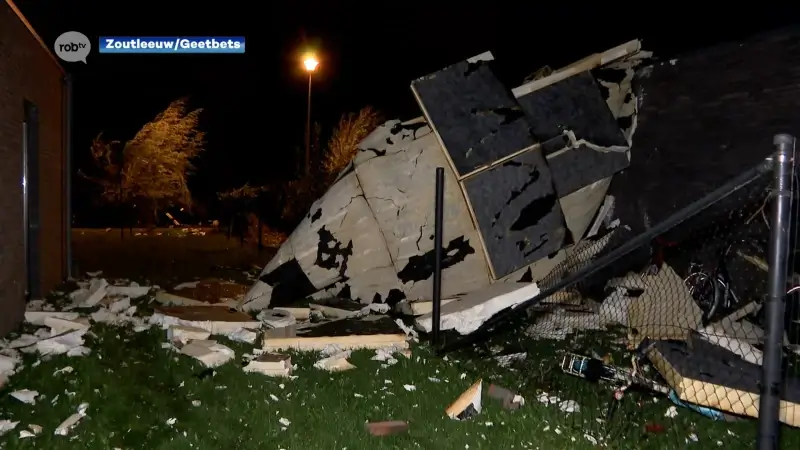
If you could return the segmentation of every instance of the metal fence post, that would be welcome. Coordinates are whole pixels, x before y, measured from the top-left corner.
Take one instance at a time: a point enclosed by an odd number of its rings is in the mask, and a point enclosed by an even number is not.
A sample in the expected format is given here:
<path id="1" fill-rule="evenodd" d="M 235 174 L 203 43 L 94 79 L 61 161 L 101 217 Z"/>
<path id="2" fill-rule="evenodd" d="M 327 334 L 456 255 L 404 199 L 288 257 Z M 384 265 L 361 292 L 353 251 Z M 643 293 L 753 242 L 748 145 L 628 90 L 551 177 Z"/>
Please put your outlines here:
<path id="1" fill-rule="evenodd" d="M 780 425 L 779 420 L 782 385 L 782 376 L 781 372 L 785 301 L 787 286 L 786 282 L 788 266 L 789 234 L 792 226 L 790 222 L 791 212 L 792 178 L 794 171 L 794 154 L 795 138 L 787 134 L 775 135 L 773 142 L 777 149 L 773 157 L 774 180 L 771 216 L 772 220 L 770 233 L 769 254 L 768 296 L 765 307 L 766 319 L 766 332 L 760 394 L 759 415 L 759 426 L 757 444 L 759 450 L 779 449 L 779 439 Z"/>
<path id="2" fill-rule="evenodd" d="M 437 167 L 435 172 L 436 176 L 435 181 L 435 220 L 434 243 L 434 265 L 433 282 L 432 305 L 432 343 L 434 350 L 438 350 L 441 318 L 441 280 L 443 249 L 443 221 L 444 199 L 444 169 L 441 167 Z"/>

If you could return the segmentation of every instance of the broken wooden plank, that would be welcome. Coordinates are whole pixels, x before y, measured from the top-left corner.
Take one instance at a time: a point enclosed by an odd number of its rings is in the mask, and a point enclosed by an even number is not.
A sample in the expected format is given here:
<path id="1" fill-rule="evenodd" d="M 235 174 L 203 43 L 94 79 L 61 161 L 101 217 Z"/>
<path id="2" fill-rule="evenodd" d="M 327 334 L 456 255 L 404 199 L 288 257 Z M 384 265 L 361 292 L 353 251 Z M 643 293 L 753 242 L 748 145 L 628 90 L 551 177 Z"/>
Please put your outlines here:
<path id="1" fill-rule="evenodd" d="M 364 318 L 353 318 L 337 320 L 315 326 L 297 330 L 295 337 L 278 338 L 269 336 L 264 336 L 263 345 L 264 350 L 273 351 L 287 349 L 310 350 L 321 350 L 328 346 L 337 346 L 343 349 L 368 348 L 373 349 L 394 346 L 401 348 L 408 348 L 406 333 L 390 318 L 369 316 Z"/>
<path id="2" fill-rule="evenodd" d="M 482 409 L 481 396 L 482 398 L 482 379 L 479 379 L 456 399 L 446 410 L 446 415 L 452 419 L 459 420 L 467 420 L 479 414 Z"/>
<path id="3" fill-rule="evenodd" d="M 165 328 L 174 325 L 190 326 L 203 329 L 213 334 L 230 334 L 242 328 L 253 329 L 259 329 L 262 324 L 245 313 L 231 309 L 220 307 L 196 306 L 176 306 L 174 307 L 160 307 L 154 308 L 154 313 L 150 320 L 150 324 L 158 324 Z"/>
<path id="4" fill-rule="evenodd" d="M 600 53 L 595 53 L 565 67 L 558 70 L 549 76 L 522 85 L 512 90 L 513 94 L 517 97 L 520 97 L 580 73 L 591 70 L 600 66 L 637 54 L 641 51 L 641 42 L 638 40 L 633 40 Z"/>
<path id="5" fill-rule="evenodd" d="M 693 340 L 691 348 L 685 343 L 658 341 L 648 353 L 648 357 L 655 367 L 682 400 L 699 405 L 740 415 L 758 417 L 760 394 L 761 367 L 743 360 L 738 356 L 725 349 L 702 340 Z M 800 379 L 787 375 L 780 404 L 779 421 L 795 427 L 800 426 Z"/>

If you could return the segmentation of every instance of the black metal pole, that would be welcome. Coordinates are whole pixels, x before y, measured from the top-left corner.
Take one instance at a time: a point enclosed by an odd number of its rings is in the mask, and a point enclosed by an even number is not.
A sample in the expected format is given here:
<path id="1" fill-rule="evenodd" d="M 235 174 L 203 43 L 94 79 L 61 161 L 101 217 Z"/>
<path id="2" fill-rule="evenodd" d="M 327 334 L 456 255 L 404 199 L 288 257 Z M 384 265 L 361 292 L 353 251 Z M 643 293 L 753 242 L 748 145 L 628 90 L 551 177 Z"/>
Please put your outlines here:
<path id="1" fill-rule="evenodd" d="M 782 376 L 781 372 L 785 301 L 787 286 L 786 282 L 787 278 L 792 191 L 791 186 L 794 161 L 795 137 L 785 134 L 779 134 L 774 137 L 774 144 L 777 148 L 777 152 L 774 156 L 774 175 L 769 252 L 768 296 L 765 307 L 766 319 L 766 330 L 759 410 L 759 428 L 757 440 L 758 450 L 771 450 L 779 448 L 779 418 L 782 387 Z"/>
<path id="2" fill-rule="evenodd" d="M 435 257 L 434 264 L 433 282 L 432 305 L 432 342 L 434 349 L 438 349 L 441 318 L 441 281 L 443 250 L 444 182 L 444 169 L 441 167 L 437 167 L 435 181 L 435 220 L 434 243 L 434 253 Z"/>

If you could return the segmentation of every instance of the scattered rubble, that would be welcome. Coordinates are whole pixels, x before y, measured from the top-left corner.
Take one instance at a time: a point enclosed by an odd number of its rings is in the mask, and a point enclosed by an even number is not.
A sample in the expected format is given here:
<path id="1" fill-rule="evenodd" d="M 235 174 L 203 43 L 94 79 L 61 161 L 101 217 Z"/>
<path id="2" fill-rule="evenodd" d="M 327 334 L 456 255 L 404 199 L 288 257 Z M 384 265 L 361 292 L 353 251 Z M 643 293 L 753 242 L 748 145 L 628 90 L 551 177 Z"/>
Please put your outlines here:
<path id="1" fill-rule="evenodd" d="M 482 380 L 479 379 L 456 399 L 446 410 L 446 415 L 452 419 L 459 420 L 465 420 L 473 418 L 482 411 Z"/>
<path id="2" fill-rule="evenodd" d="M 70 430 L 76 426 L 83 418 L 87 416 L 88 403 L 83 403 L 79 405 L 76 413 L 73 414 L 65 420 L 55 429 L 54 434 L 62 436 L 67 436 Z"/>
<path id="3" fill-rule="evenodd" d="M 370 422 L 366 423 L 366 428 L 369 433 L 374 436 L 385 436 L 397 434 L 408 431 L 409 427 L 408 423 L 404 421 L 386 421 L 382 422 Z"/>

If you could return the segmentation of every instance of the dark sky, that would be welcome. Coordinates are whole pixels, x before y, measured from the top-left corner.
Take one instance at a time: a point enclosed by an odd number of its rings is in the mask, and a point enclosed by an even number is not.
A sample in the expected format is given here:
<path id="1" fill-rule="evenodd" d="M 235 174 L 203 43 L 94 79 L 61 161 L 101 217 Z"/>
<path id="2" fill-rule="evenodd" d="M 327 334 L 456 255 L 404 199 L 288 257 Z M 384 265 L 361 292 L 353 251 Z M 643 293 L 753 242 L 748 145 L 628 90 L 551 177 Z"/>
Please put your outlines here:
<path id="1" fill-rule="evenodd" d="M 87 63 L 62 63 L 74 76 L 74 147 L 76 167 L 87 162 L 90 139 L 101 131 L 116 139 L 128 139 L 173 99 L 190 94 L 195 105 L 206 109 L 203 126 L 208 133 L 208 150 L 199 165 L 200 172 L 194 183 L 200 196 L 249 181 L 256 183 L 292 174 L 295 151 L 303 145 L 307 83 L 298 54 L 304 46 L 313 45 L 320 49 L 321 65 L 314 84 L 313 119 L 330 128 L 342 112 L 355 111 L 369 103 L 390 118 L 408 119 L 421 115 L 409 90 L 411 80 L 487 50 L 494 52 L 500 77 L 511 87 L 545 64 L 556 68 L 637 37 L 644 40 L 644 48 L 666 56 L 722 41 L 742 38 L 760 31 L 790 24 L 793 18 L 788 6 L 763 13 L 734 8 L 666 9 L 667 3 L 642 4 L 636 11 L 615 3 L 613 8 L 567 6 L 539 8 L 536 2 L 427 2 L 415 3 L 311 1 L 276 2 L 238 1 L 210 2 L 173 0 L 122 2 L 15 0 L 48 45 L 63 31 L 79 31 L 91 37 L 94 46 L 99 35 L 154 36 L 246 36 L 246 55 L 100 55 L 93 49 Z"/>

